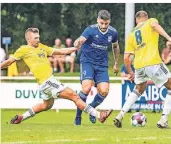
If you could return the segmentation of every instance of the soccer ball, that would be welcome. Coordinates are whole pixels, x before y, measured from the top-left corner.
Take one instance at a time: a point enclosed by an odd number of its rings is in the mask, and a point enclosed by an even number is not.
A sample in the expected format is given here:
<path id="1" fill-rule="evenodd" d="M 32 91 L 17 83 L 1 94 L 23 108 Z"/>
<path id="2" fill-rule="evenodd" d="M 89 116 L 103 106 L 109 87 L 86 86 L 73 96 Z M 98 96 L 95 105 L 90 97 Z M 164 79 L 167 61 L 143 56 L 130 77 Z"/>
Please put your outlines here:
<path id="1" fill-rule="evenodd" d="M 137 127 L 142 127 L 146 125 L 147 121 L 147 119 L 145 115 L 141 112 L 137 112 L 133 114 L 131 118 L 131 122 L 132 126 Z"/>

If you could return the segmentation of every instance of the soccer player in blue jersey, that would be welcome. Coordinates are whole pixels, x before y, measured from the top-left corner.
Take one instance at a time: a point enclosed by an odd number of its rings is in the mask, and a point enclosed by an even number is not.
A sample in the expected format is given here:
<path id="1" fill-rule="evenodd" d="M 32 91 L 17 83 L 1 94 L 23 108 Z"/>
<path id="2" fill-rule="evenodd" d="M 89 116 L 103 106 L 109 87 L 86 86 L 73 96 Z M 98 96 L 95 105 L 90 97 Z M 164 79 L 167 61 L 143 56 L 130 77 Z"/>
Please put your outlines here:
<path id="1" fill-rule="evenodd" d="M 118 71 L 119 46 L 118 43 L 118 34 L 116 30 L 116 29 L 109 25 L 111 20 L 111 14 L 106 10 L 101 10 L 98 14 L 97 20 L 97 24 L 91 25 L 87 27 L 78 39 L 74 42 L 74 46 L 78 48 L 82 47 L 81 48 L 80 65 L 80 76 L 82 87 L 82 91 L 80 91 L 79 96 L 85 103 L 92 86 L 95 84 L 97 88 L 98 92 L 90 105 L 95 108 L 96 107 L 101 104 L 108 94 L 109 88 L 108 62 L 108 47 L 111 43 L 112 44 L 112 48 L 115 56 L 115 62 L 113 68 L 115 73 L 119 72 Z M 75 125 L 81 125 L 81 118 L 82 110 L 81 110 L 77 108 L 77 110 L 75 120 Z M 93 123 L 97 122 L 95 117 L 90 115 L 90 121 Z"/>

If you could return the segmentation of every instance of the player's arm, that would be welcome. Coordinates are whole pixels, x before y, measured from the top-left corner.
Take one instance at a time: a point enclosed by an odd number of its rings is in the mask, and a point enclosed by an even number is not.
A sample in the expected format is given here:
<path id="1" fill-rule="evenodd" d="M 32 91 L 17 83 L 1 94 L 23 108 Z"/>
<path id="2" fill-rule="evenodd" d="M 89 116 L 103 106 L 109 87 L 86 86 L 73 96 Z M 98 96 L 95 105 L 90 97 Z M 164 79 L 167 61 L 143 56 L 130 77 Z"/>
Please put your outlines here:
<path id="1" fill-rule="evenodd" d="M 132 62 L 131 57 L 133 54 L 131 53 L 124 53 L 124 63 L 126 68 L 128 72 L 130 77 L 128 77 L 132 82 L 134 79 L 134 73 L 131 67 Z"/>
<path id="2" fill-rule="evenodd" d="M 157 20 L 153 20 L 151 23 L 151 26 L 153 29 L 154 30 L 164 37 L 169 41 L 171 42 L 171 38 L 166 32 L 160 25 Z"/>
<path id="3" fill-rule="evenodd" d="M 62 55 L 71 54 L 71 53 L 76 51 L 77 49 L 78 51 L 78 48 L 72 47 L 71 48 L 67 48 L 55 49 L 54 50 L 52 54 L 53 55 Z"/>
<path id="4" fill-rule="evenodd" d="M 129 74 L 134 73 L 131 67 L 132 62 L 131 59 L 131 55 L 133 54 L 129 53 L 124 53 L 124 63 L 127 70 Z"/>
<path id="5" fill-rule="evenodd" d="M 118 69 L 119 71 L 118 67 L 119 61 L 119 57 L 120 51 L 118 41 L 112 44 L 112 50 L 114 58 L 115 63 L 114 64 L 114 72 L 117 73 L 118 73 Z"/>
<path id="6" fill-rule="evenodd" d="M 124 55 L 124 64 L 130 76 L 127 78 L 130 79 L 132 82 L 134 79 L 134 72 L 131 66 L 132 62 L 132 58 L 131 58 L 134 54 L 135 49 L 133 45 L 133 36 L 130 34 L 132 33 L 130 33 L 126 41 L 126 43 Z"/>
<path id="7" fill-rule="evenodd" d="M 83 47 L 82 46 L 88 38 L 92 35 L 92 31 L 93 31 L 91 27 L 90 26 L 86 28 L 78 39 L 76 39 L 74 43 L 74 47 L 79 48 Z"/>
<path id="8" fill-rule="evenodd" d="M 1 63 L 0 64 L 0 68 L 2 69 L 6 68 L 12 64 L 12 63 L 16 61 L 17 60 L 12 57 L 11 57 Z"/>
<path id="9" fill-rule="evenodd" d="M 75 40 L 74 45 L 74 47 L 79 48 L 81 48 L 83 44 L 87 39 L 85 37 L 81 36 L 79 38 Z"/>

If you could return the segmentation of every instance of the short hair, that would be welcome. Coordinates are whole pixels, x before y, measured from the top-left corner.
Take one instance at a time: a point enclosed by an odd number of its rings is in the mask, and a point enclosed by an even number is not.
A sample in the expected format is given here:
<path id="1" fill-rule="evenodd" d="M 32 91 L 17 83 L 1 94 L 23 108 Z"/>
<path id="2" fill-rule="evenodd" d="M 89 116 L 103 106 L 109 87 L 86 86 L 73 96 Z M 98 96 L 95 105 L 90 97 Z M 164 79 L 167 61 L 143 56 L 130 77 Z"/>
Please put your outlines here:
<path id="1" fill-rule="evenodd" d="M 139 11 L 135 14 L 135 18 L 147 17 L 148 19 L 148 15 L 147 12 L 142 10 L 143 11 Z"/>
<path id="2" fill-rule="evenodd" d="M 111 15 L 110 12 L 109 12 L 106 10 L 100 10 L 98 14 L 98 18 L 105 20 L 110 20 L 111 19 Z"/>
<path id="3" fill-rule="evenodd" d="M 27 37 L 26 36 L 28 32 L 37 33 L 39 33 L 39 29 L 37 28 L 28 28 L 25 32 L 25 40 Z"/>

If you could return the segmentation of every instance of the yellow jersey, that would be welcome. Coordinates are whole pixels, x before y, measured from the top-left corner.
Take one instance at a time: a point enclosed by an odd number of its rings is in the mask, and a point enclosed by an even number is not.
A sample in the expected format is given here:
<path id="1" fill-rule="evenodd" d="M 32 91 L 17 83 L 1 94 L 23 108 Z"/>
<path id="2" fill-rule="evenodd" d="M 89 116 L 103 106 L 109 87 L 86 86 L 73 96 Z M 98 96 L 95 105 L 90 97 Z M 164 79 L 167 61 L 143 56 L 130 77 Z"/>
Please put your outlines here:
<path id="1" fill-rule="evenodd" d="M 135 69 L 141 68 L 144 67 L 161 63 L 162 61 L 159 54 L 158 45 L 159 35 L 156 31 L 152 29 L 151 24 L 153 22 L 158 22 L 158 20 L 154 18 L 151 18 L 146 21 L 142 23 L 139 23 L 132 31 L 129 35 L 126 42 L 125 53 L 133 53 L 135 57 L 134 58 L 134 65 Z"/>
<path id="2" fill-rule="evenodd" d="M 33 47 L 28 45 L 24 45 L 19 48 L 11 57 L 15 58 L 17 60 L 23 59 L 24 61 L 30 69 L 31 73 L 32 72 L 36 79 L 38 83 L 39 84 L 43 83 L 46 80 L 52 75 L 52 69 L 50 65 L 50 61 L 48 60 L 47 56 L 51 56 L 54 50 L 53 48 L 47 46 L 40 43 L 39 44 L 37 48 L 35 48 Z"/>

